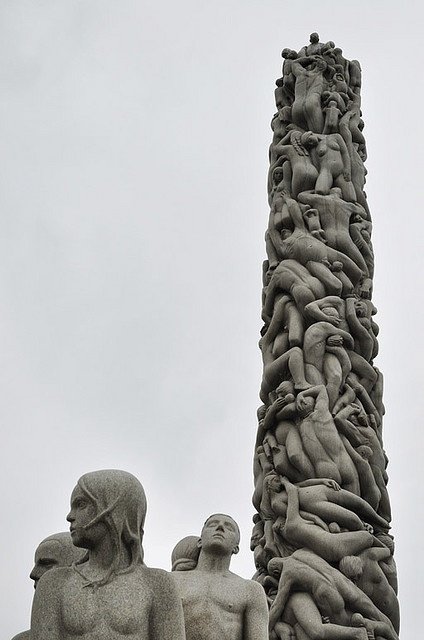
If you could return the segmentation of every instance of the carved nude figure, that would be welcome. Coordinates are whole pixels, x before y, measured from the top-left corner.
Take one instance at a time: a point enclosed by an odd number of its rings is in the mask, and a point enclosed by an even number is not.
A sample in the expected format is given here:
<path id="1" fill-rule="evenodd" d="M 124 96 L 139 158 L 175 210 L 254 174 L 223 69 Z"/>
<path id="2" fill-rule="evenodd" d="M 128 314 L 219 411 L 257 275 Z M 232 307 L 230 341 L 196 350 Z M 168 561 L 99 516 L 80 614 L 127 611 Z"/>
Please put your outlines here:
<path id="1" fill-rule="evenodd" d="M 276 248 L 281 259 L 293 259 L 307 267 L 311 274 L 321 280 L 327 291 L 337 295 L 341 293 L 342 284 L 330 270 L 331 263 L 337 262 L 341 263 L 343 269 L 355 285 L 363 278 L 363 273 L 353 260 L 342 252 L 328 246 L 310 232 L 306 225 L 300 206 L 295 200 L 286 195 L 284 204 L 294 227 L 293 231 L 287 230 L 281 231 L 281 239 Z"/>
<path id="2" fill-rule="evenodd" d="M 387 616 L 391 621 L 396 632 L 398 633 L 400 624 L 399 617 L 399 604 L 395 592 L 389 583 L 380 563 L 386 561 L 391 555 L 389 550 L 385 547 L 367 548 L 356 556 L 347 556 L 340 562 L 339 567 L 343 574 L 349 578 L 371 599 L 381 612 Z"/>
<path id="3" fill-rule="evenodd" d="M 285 475 L 289 472 L 296 481 L 305 480 L 314 476 L 314 468 L 303 447 L 299 432 L 293 419 L 297 414 L 295 405 L 294 386 L 290 381 L 284 381 L 276 389 L 276 399 L 268 408 L 263 420 L 263 429 L 261 433 L 262 441 L 265 433 L 275 427 L 275 436 L 271 436 L 276 441 L 271 444 L 273 456 L 274 469 L 280 474 Z"/>
<path id="4" fill-rule="evenodd" d="M 324 75 L 327 68 L 327 64 L 324 59 L 318 56 L 305 56 L 292 61 L 291 70 L 296 80 L 295 85 L 295 95 L 292 107 L 292 113 L 293 121 L 302 128 L 310 130 L 317 133 L 322 133 L 324 125 L 324 118 L 321 106 L 321 98 L 328 85 Z"/>
<path id="5" fill-rule="evenodd" d="M 71 507 L 68 517 L 73 544 L 88 551 L 78 564 L 48 572 L 41 578 L 35 593 L 31 626 L 31 640 L 184 640 L 184 624 L 181 603 L 171 577 L 162 570 L 149 568 L 144 565 L 142 543 L 143 529 L 146 512 L 146 501 L 143 488 L 135 477 L 123 471 L 103 470 L 86 474 L 80 478 L 71 496 Z"/>
<path id="6" fill-rule="evenodd" d="M 369 419 L 361 408 L 356 404 L 350 404 L 335 415 L 334 420 L 339 433 L 343 433 L 354 448 L 356 446 L 358 454 L 362 454 L 365 444 L 369 452 L 366 458 L 371 470 L 377 490 L 378 500 L 377 499 L 378 511 L 389 523 L 391 519 L 391 514 L 390 503 L 387 488 L 388 476 L 386 471 L 387 459 L 378 437 L 375 431 L 369 424 Z"/>
<path id="7" fill-rule="evenodd" d="M 388 523 L 372 509 L 368 503 L 360 497 L 348 491 L 341 489 L 335 481 L 321 478 L 305 480 L 294 485 L 286 478 L 280 478 L 276 473 L 270 472 L 266 477 L 272 479 L 272 490 L 275 495 L 271 500 L 271 504 L 275 513 L 286 518 L 285 526 L 291 528 L 295 535 L 299 512 L 300 508 L 307 518 L 307 514 L 315 514 L 328 524 L 335 522 L 340 526 L 351 531 L 362 531 L 367 528 L 364 523 L 368 524 L 381 530 L 387 531 L 389 527 Z M 289 503 L 291 511 L 289 516 L 288 507 Z M 341 540 L 338 534 L 334 534 Z"/>
<path id="8" fill-rule="evenodd" d="M 263 589 L 257 582 L 243 579 L 229 570 L 231 556 L 238 552 L 240 535 L 238 525 L 230 516 L 223 514 L 213 514 L 206 520 L 197 544 L 199 552 L 197 564 L 194 569 L 186 571 L 174 571 L 172 574 L 183 605 L 186 636 L 188 640 L 267 640 L 268 607 Z"/>
<path id="9" fill-rule="evenodd" d="M 270 611 L 269 629 L 273 628 L 277 620 L 281 619 L 300 631 L 300 638 L 339 640 L 368 639 L 366 624 L 359 625 L 357 621 L 352 627 L 352 613 L 359 613 L 363 618 L 379 622 L 380 636 L 386 640 L 399 640 L 389 619 L 377 609 L 369 597 L 341 573 L 313 552 L 306 549 L 299 549 L 287 558 L 275 558 L 267 565 L 272 574 L 279 577 L 279 589 Z M 323 625 L 322 615 L 326 621 Z"/>
<path id="10" fill-rule="evenodd" d="M 354 343 L 350 334 L 327 322 L 315 322 L 305 332 L 303 348 L 306 375 L 309 382 L 316 384 L 326 384 L 330 409 L 332 409 L 338 397 L 340 390 L 346 379 L 351 369 L 351 362 L 346 351 L 346 347 L 353 348 Z"/>
<path id="11" fill-rule="evenodd" d="M 340 192 L 338 188 L 332 188 L 327 195 L 322 195 L 318 193 L 304 192 L 298 196 L 300 202 L 318 210 L 322 228 L 329 246 L 341 252 L 352 260 L 361 270 L 365 277 L 370 275 L 368 266 L 361 252 L 350 235 L 350 221 L 354 215 L 359 216 L 361 220 L 365 220 L 367 215 L 362 206 L 352 202 L 348 202 L 340 197 Z"/>
<path id="12" fill-rule="evenodd" d="M 309 548 L 329 562 L 337 562 L 346 555 L 355 554 L 373 545 L 376 540 L 364 527 L 363 523 L 358 523 L 354 517 L 354 513 L 349 519 L 343 509 L 337 509 L 338 505 L 328 505 L 328 510 L 321 509 L 322 505 L 312 509 L 316 513 L 299 511 L 299 491 L 303 490 L 288 482 L 286 478 L 280 480 L 275 474 L 266 477 L 267 484 L 271 492 L 270 499 L 271 508 L 278 517 L 272 529 L 283 536 L 285 541 L 290 543 L 295 550 L 304 547 Z M 324 511 L 326 520 L 331 512 L 338 518 L 345 522 L 349 521 L 353 526 L 363 526 L 358 530 L 341 532 L 338 524 L 334 521 L 327 526 L 317 513 L 317 511 Z M 285 502 L 284 497 L 280 498 L 279 486 L 283 486 L 287 492 L 287 502 Z"/>
<path id="13" fill-rule="evenodd" d="M 301 419 L 299 426 L 299 430 L 304 448 L 314 467 L 316 477 L 323 477 L 333 479 L 343 488 L 361 496 L 358 474 L 354 464 L 347 452 L 334 424 L 334 420 L 330 412 L 328 395 L 324 385 L 318 385 L 298 393 L 296 401 L 297 408 Z"/>
<path id="14" fill-rule="evenodd" d="M 326 322 L 338 327 L 344 331 L 351 333 L 354 339 L 354 345 L 353 350 L 368 361 L 375 356 L 377 351 L 376 338 L 373 330 L 371 318 L 371 309 L 365 300 L 351 297 L 344 300 L 337 296 L 327 296 L 322 299 L 310 303 L 305 309 L 305 313 L 307 317 L 317 322 Z M 354 356 L 350 354 L 352 359 Z"/>
<path id="15" fill-rule="evenodd" d="M 290 296 L 286 295 L 277 295 L 275 302 L 272 318 L 270 323 L 264 332 L 259 343 L 261 349 L 264 365 L 269 363 L 292 347 L 301 346 L 303 341 L 304 327 L 303 319 Z"/>
<path id="16" fill-rule="evenodd" d="M 34 565 L 29 577 L 34 581 L 34 589 L 36 589 L 40 578 L 49 570 L 64 566 L 69 566 L 81 559 L 83 554 L 82 550 L 74 546 L 69 532 L 61 532 L 49 536 L 40 542 L 35 552 Z M 30 640 L 30 630 L 17 634 L 12 640 Z"/>
<path id="17" fill-rule="evenodd" d="M 297 306 L 302 313 L 307 304 L 326 295 L 325 288 L 318 278 L 312 276 L 308 270 L 302 265 L 293 260 L 283 260 L 274 271 L 266 288 L 265 296 L 264 313 L 266 317 L 271 318 L 273 311 L 275 300 L 278 293 L 285 292 L 289 293 L 295 301 Z"/>
<path id="18" fill-rule="evenodd" d="M 331 187 L 337 187 L 341 189 L 343 199 L 349 202 L 356 202 L 356 193 L 352 182 L 351 173 L 351 162 L 347 147 L 342 137 L 339 133 L 333 133 L 325 135 L 319 135 L 315 133 L 311 133 L 308 138 L 308 148 L 314 148 L 312 159 L 319 168 L 317 180 L 315 186 L 315 193 L 323 195 L 329 195 Z"/>
<path id="19" fill-rule="evenodd" d="M 295 198 L 303 191 L 310 189 L 314 189 L 318 176 L 318 171 L 313 163 L 307 146 L 310 135 L 297 131 L 291 131 L 289 137 L 290 144 L 286 144 L 286 137 L 275 146 L 273 152 L 277 158 L 269 170 L 271 175 L 276 166 L 283 163 L 283 178 L 285 189 Z"/>

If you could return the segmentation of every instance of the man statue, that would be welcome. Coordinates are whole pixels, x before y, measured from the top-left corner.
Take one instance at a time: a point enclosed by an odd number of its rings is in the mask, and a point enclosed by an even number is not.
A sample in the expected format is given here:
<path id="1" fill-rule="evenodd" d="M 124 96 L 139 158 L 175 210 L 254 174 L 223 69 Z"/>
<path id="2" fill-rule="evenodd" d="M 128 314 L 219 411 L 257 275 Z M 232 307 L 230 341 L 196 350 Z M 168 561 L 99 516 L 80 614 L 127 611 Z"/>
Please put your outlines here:
<path id="1" fill-rule="evenodd" d="M 238 552 L 240 536 L 238 525 L 230 516 L 223 514 L 213 514 L 206 520 L 199 539 L 187 538 L 185 548 L 192 539 L 198 554 L 197 566 L 190 570 L 177 570 L 173 572 L 183 606 L 186 635 L 186 640 L 267 640 L 268 610 L 265 594 L 259 583 L 241 578 L 229 570 L 231 556 Z M 186 548 L 187 557 L 193 560 L 193 552 Z M 173 564 L 176 565 L 175 551 L 181 546 L 179 542 L 173 554 Z"/>
<path id="2" fill-rule="evenodd" d="M 142 542 L 147 505 L 143 487 L 132 474 L 118 470 L 101 470 L 82 475 L 71 495 L 71 507 L 68 517 L 73 544 L 87 551 L 82 559 L 71 567 L 64 567 L 46 573 L 40 580 L 35 593 L 31 623 L 31 640 L 184 640 L 184 622 L 181 602 L 172 578 L 164 570 L 148 568 L 144 563 Z"/>
<path id="3" fill-rule="evenodd" d="M 29 576 L 34 582 L 34 588 L 36 588 L 39 580 L 44 573 L 51 569 L 66 566 L 71 566 L 73 562 L 80 560 L 83 554 L 82 550 L 74 546 L 69 532 L 61 532 L 52 535 L 42 540 L 35 551 L 34 566 Z M 17 634 L 12 640 L 30 640 L 30 631 L 28 630 Z"/>

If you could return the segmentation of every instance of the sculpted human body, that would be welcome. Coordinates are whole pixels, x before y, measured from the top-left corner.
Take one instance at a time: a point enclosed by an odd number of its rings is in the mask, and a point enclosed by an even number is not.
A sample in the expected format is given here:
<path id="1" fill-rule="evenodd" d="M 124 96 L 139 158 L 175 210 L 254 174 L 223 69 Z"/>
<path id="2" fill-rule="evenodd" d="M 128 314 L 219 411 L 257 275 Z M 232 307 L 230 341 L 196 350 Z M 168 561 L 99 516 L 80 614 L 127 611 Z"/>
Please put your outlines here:
<path id="1" fill-rule="evenodd" d="M 40 581 L 34 600 L 31 628 L 31 640 L 141 640 L 185 640 L 181 605 L 173 583 L 167 572 L 146 567 L 143 562 L 142 538 L 146 504 L 143 488 L 135 477 L 123 471 L 107 470 L 86 474 L 80 479 L 71 496 L 71 509 L 68 516 L 73 544 L 88 550 L 81 562 L 74 566 L 47 573 Z"/>
<path id="2" fill-rule="evenodd" d="M 295 486 L 285 478 L 281 479 L 274 473 L 273 491 L 276 495 L 271 500 L 274 512 L 278 515 L 285 516 L 288 520 L 288 504 L 298 504 L 297 510 L 301 509 L 305 512 L 319 516 L 324 522 L 329 523 L 335 522 L 342 527 L 351 531 L 361 531 L 365 529 L 364 522 L 375 528 L 386 531 L 389 527 L 387 522 L 373 510 L 368 503 L 360 497 L 339 487 L 335 481 L 321 478 L 302 481 Z M 295 519 L 296 511 L 294 507 L 290 511 L 293 520 Z M 296 530 L 294 524 L 291 529 Z"/>
<path id="3" fill-rule="evenodd" d="M 300 126 L 318 133 L 322 132 L 324 125 L 324 118 L 321 107 L 321 97 L 327 86 L 327 82 L 324 77 L 324 73 L 327 68 L 327 64 L 323 59 L 317 56 L 298 58 L 291 63 L 291 70 L 296 80 L 295 85 L 295 98 L 292 107 L 292 111 L 293 121 Z"/>
<path id="4" fill-rule="evenodd" d="M 397 640 L 397 635 L 390 621 L 361 590 L 342 574 L 313 552 L 307 549 L 296 550 L 289 558 L 274 558 L 268 565 L 271 572 L 277 576 L 281 573 L 278 592 L 270 611 L 270 630 L 282 614 L 282 620 L 294 626 L 299 625 L 308 638 L 315 640 L 324 639 L 334 640 L 367 639 L 366 631 L 367 625 L 352 626 L 352 614 L 360 614 L 362 618 L 379 623 L 378 627 L 380 632 L 377 636 L 389 640 Z M 322 626 L 321 616 L 325 616 L 328 622 Z"/>
<path id="5" fill-rule="evenodd" d="M 41 541 L 35 552 L 34 565 L 29 577 L 34 581 L 34 587 L 36 590 L 39 579 L 49 570 L 65 566 L 69 566 L 73 563 L 81 559 L 83 554 L 82 550 L 74 546 L 69 532 L 60 532 L 47 537 Z M 30 640 L 31 636 L 30 629 L 15 636 L 12 640 Z"/>
<path id="6" fill-rule="evenodd" d="M 355 466 L 347 452 L 334 424 L 334 420 L 329 409 L 329 400 L 326 388 L 321 384 L 298 393 L 296 403 L 302 419 L 299 425 L 299 429 L 303 445 L 314 467 L 316 476 L 335 480 L 341 487 L 356 494 L 361 496 L 359 478 Z"/>
<path id="7" fill-rule="evenodd" d="M 199 556 L 196 568 L 188 571 L 176 571 L 172 573 L 183 605 L 186 635 L 186 640 L 267 640 L 268 610 L 264 591 L 258 583 L 241 578 L 229 570 L 231 555 L 238 552 L 239 532 L 238 527 L 232 518 L 223 514 L 214 514 L 207 519 L 203 528 L 199 542 Z"/>

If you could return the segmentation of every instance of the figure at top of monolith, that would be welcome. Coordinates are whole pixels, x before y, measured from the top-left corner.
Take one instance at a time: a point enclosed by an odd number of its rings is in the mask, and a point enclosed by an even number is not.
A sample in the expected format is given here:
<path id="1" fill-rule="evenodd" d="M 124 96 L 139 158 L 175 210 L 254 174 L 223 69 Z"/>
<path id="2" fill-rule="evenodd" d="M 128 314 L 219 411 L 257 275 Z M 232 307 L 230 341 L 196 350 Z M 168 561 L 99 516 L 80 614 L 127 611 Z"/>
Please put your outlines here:
<path id="1" fill-rule="evenodd" d="M 191 536 L 180 541 L 174 550 L 172 558 L 176 584 L 183 604 L 186 634 L 187 640 L 267 640 L 268 609 L 265 595 L 261 586 L 253 581 L 244 579 L 229 570 L 231 558 L 239 549 L 240 532 L 237 524 L 230 516 L 223 514 L 213 514 L 205 521 L 200 538 Z"/>
<path id="2" fill-rule="evenodd" d="M 181 603 L 172 580 L 165 571 L 144 566 L 142 543 L 146 510 L 146 499 L 142 485 L 132 474 L 118 470 L 102 470 L 85 474 L 79 480 L 71 495 L 71 507 L 68 517 L 73 544 L 87 551 L 81 562 L 71 567 L 64 567 L 45 574 L 38 584 L 34 599 L 31 627 L 31 640 L 135 640 L 184 640 L 184 627 Z"/>

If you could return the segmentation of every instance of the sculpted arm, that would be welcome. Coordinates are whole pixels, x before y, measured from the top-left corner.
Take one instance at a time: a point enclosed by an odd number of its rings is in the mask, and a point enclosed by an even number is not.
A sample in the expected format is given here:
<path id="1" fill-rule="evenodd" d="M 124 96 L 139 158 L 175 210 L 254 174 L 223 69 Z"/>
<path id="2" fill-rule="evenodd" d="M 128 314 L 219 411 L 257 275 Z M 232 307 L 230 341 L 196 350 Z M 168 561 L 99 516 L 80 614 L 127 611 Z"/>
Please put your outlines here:
<path id="1" fill-rule="evenodd" d="M 57 578 L 58 571 L 48 571 L 39 581 L 34 597 L 31 618 L 31 640 L 61 640 L 60 607 L 59 597 L 60 591 L 60 582 Z"/>
<path id="2" fill-rule="evenodd" d="M 158 575 L 155 581 L 155 597 L 154 595 L 150 621 L 151 619 L 151 626 L 149 634 L 149 640 L 185 640 L 185 634 L 183 613 L 181 600 L 178 594 L 176 586 L 171 576 L 160 570 L 156 570 Z"/>
<path id="3" fill-rule="evenodd" d="M 269 631 L 272 631 L 280 618 L 283 612 L 290 594 L 292 585 L 290 580 L 286 579 L 283 584 L 279 584 L 278 592 L 272 605 L 269 612 Z"/>
<path id="4" fill-rule="evenodd" d="M 356 314 L 354 304 L 354 299 L 349 297 L 346 301 L 346 318 L 353 335 L 359 345 L 361 354 L 367 359 L 371 357 L 374 345 L 374 342 L 370 334 L 360 322 Z"/>
<path id="5" fill-rule="evenodd" d="M 338 311 L 341 318 L 343 316 L 344 308 L 344 302 L 339 296 L 328 296 L 326 297 L 312 302 L 306 305 L 305 310 L 305 314 L 310 318 L 317 321 L 325 321 L 337 326 L 340 322 L 340 319 L 332 316 L 328 316 L 322 309 L 328 307 L 335 307 Z"/>
<path id="6" fill-rule="evenodd" d="M 340 146 L 340 150 L 342 158 L 344 169 L 344 176 L 347 181 L 351 181 L 351 162 L 348 150 L 344 140 L 340 134 L 335 134 L 337 141 Z"/>
<path id="7" fill-rule="evenodd" d="M 316 408 L 324 411 L 329 409 L 329 404 L 328 395 L 326 389 L 324 385 L 316 385 L 300 392 L 297 397 L 298 405 L 302 398 L 311 397 L 316 399 Z"/>
<path id="8" fill-rule="evenodd" d="M 268 640 L 268 606 L 264 590 L 260 584 L 249 580 L 249 596 L 247 606 L 245 612 L 244 628 L 242 636 L 243 640 Z"/>

